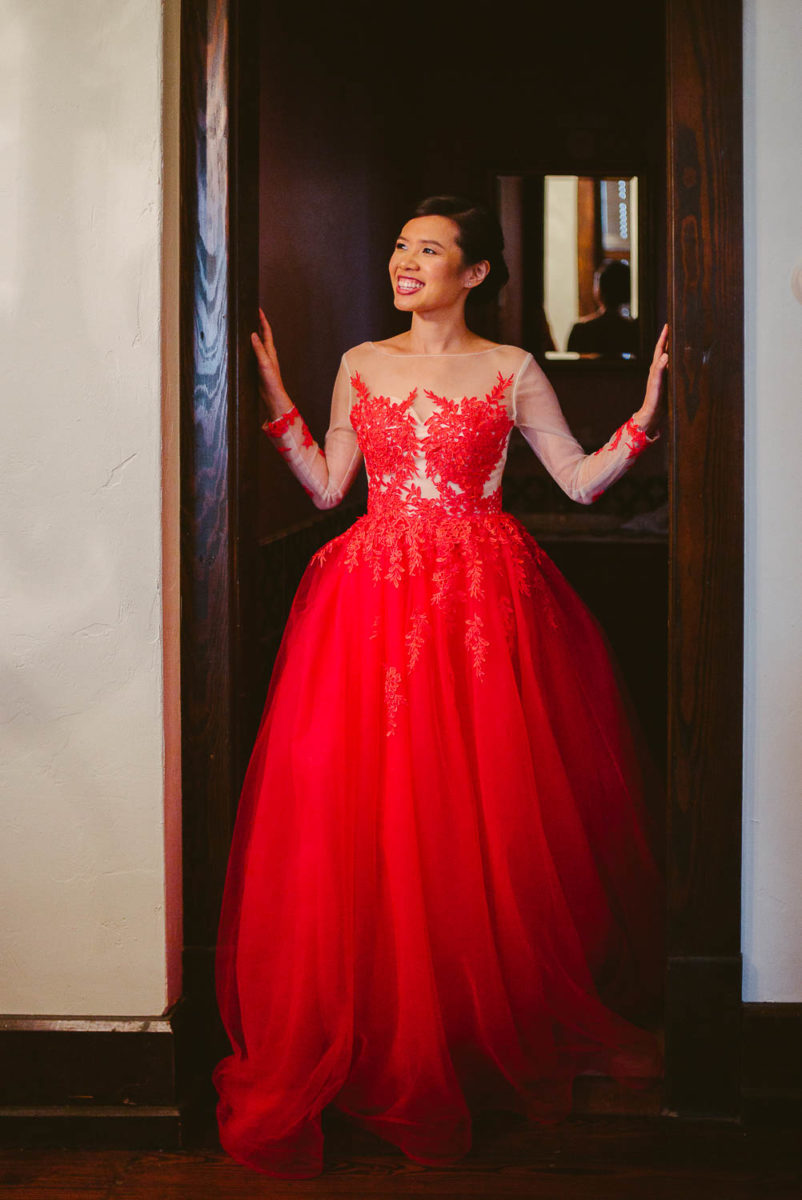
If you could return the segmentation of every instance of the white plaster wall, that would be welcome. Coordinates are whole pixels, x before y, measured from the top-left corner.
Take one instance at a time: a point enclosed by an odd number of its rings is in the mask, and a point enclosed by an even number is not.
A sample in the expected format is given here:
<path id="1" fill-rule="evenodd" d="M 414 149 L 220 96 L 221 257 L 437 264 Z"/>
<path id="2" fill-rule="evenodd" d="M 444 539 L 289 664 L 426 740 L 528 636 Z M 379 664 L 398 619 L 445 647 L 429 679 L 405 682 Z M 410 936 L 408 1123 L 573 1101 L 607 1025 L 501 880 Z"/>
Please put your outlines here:
<path id="1" fill-rule="evenodd" d="M 750 1001 L 802 1001 L 802 544 L 799 537 L 802 512 L 802 305 L 791 292 L 792 271 L 802 263 L 802 5 L 798 0 L 744 0 L 744 60 L 746 426 L 745 763 L 743 910 L 744 998 Z"/>
<path id="2" fill-rule="evenodd" d="M 0 1011 L 9 1014 L 159 1014 L 177 993 L 180 920 L 177 904 L 176 583 L 172 567 L 162 574 L 162 517 L 169 542 L 177 525 L 174 360 L 162 352 L 162 310 L 175 320 L 175 235 L 169 224 L 162 228 L 162 149 L 168 147 L 164 194 L 174 194 L 178 68 L 168 78 L 165 136 L 162 127 L 162 4 L 148 0 L 0 0 L 0 309 L 3 434 L 0 446 L 0 945 Z M 167 4 L 165 37 L 174 39 L 177 4 Z M 162 515 L 162 427 L 165 445 L 165 507 Z"/>

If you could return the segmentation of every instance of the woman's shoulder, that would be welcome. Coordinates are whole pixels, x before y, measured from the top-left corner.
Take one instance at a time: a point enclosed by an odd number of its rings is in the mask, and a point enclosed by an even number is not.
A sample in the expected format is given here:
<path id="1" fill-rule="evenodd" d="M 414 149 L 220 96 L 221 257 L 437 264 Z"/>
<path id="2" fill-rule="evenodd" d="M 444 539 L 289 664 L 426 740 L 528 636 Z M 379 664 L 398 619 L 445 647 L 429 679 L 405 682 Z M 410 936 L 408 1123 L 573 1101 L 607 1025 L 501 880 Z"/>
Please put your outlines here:
<path id="1" fill-rule="evenodd" d="M 351 347 L 344 352 L 342 356 L 342 363 L 351 370 L 353 371 L 356 363 L 364 359 L 373 350 L 373 343 L 369 341 L 365 341 Z"/>
<path id="2" fill-rule="evenodd" d="M 501 343 L 493 347 L 499 355 L 504 357 L 520 367 L 532 359 L 531 353 L 519 346 L 513 344 Z"/>

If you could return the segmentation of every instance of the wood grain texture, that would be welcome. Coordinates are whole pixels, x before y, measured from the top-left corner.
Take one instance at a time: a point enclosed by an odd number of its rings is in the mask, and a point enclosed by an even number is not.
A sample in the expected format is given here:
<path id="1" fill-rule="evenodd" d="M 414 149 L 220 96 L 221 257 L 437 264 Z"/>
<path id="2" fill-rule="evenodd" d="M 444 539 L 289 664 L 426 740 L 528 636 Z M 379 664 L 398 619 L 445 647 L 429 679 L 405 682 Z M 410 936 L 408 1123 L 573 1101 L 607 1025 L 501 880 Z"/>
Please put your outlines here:
<path id="1" fill-rule="evenodd" d="M 259 192 L 257 171 L 259 127 L 259 0 L 228 0 L 231 48 L 229 82 L 230 105 L 229 178 L 229 240 L 230 422 L 231 454 L 229 500 L 231 519 L 232 674 L 233 678 L 231 746 L 232 789 L 228 798 L 229 828 L 233 828 L 239 793 L 261 714 L 265 685 L 264 665 L 254 650 L 259 641 L 265 593 L 269 590 L 258 542 L 258 490 L 257 457 L 265 438 L 259 426 L 262 418 L 250 333 L 257 327 L 259 258 Z"/>
<path id="2" fill-rule="evenodd" d="M 672 453 L 670 514 L 671 536 L 669 688 L 669 982 L 667 1042 L 669 1105 L 679 1111 L 737 1112 L 738 1008 L 740 1004 L 740 910 L 742 701 L 743 359 L 741 5 L 735 0 L 668 0 L 668 198 Z M 698 1037 L 700 1023 L 709 1031 L 706 1039 Z"/>
<path id="3" fill-rule="evenodd" d="M 0 1189 L 5 1200 L 151 1200 L 247 1200 L 307 1196 L 320 1198 L 411 1197 L 496 1200 L 506 1197 L 536 1197 L 543 1200 L 723 1200 L 799 1200 L 800 1171 L 794 1131 L 744 1131 L 734 1127 L 633 1118 L 576 1119 L 555 1129 L 527 1127 L 515 1122 L 476 1122 L 473 1148 L 463 1162 L 448 1168 L 419 1167 L 392 1147 L 334 1117 L 324 1121 L 326 1144 L 324 1173 L 316 1179 L 301 1181 L 276 1180 L 247 1170 L 212 1147 L 176 1153 L 25 1151 L 0 1153 Z"/>
<path id="4" fill-rule="evenodd" d="M 228 0 L 196 0 L 182 6 L 182 145 L 181 149 L 182 271 L 182 433 L 182 766 L 184 802 L 185 940 L 207 937 L 216 920 L 216 906 L 227 860 L 226 830 L 229 826 L 232 783 L 231 731 L 233 702 L 230 662 L 232 631 L 231 563 L 231 459 L 229 447 L 228 122 Z"/>
<path id="5" fill-rule="evenodd" d="M 597 307 L 593 292 L 594 272 L 600 261 L 601 249 L 600 222 L 596 204 L 596 195 L 597 185 L 594 178 L 580 177 L 577 184 L 577 282 L 580 316 L 590 315 L 595 312 Z"/>

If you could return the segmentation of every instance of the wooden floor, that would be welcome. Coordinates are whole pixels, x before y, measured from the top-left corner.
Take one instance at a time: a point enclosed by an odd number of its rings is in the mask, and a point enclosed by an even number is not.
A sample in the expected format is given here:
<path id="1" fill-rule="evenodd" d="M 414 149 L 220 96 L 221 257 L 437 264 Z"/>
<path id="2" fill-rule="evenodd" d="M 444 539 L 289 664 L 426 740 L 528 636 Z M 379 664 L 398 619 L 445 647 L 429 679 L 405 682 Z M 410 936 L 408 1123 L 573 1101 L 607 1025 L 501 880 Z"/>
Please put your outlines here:
<path id="1" fill-rule="evenodd" d="M 326 1171 L 314 1180 L 282 1181 L 259 1175 L 230 1161 L 217 1147 L 200 1147 L 177 1152 L 114 1150 L 0 1150 L 0 1197 L 6 1200 L 235 1200 L 298 1197 L 332 1198 L 423 1197 L 431 1199 L 526 1197 L 535 1200 L 799 1200 L 802 1195 L 798 1129 L 781 1131 L 707 1122 L 682 1122 L 651 1116 L 575 1116 L 556 1128 L 531 1127 L 511 1115 L 476 1122 L 472 1152 L 457 1166 L 437 1169 L 417 1166 L 386 1143 L 329 1114 L 324 1115 Z"/>

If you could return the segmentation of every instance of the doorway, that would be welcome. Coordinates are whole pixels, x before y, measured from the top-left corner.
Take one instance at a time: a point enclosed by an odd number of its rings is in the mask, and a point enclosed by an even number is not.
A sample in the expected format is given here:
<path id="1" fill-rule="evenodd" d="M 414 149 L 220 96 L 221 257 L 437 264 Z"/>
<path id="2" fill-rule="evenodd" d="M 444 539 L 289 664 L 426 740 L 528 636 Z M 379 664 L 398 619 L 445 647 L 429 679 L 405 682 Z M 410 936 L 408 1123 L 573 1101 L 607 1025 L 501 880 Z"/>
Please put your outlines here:
<path id="1" fill-rule="evenodd" d="M 576 12 L 521 26 L 515 5 L 500 9 L 495 30 L 455 27 L 452 16 L 430 5 L 423 30 L 381 30 L 366 3 L 336 8 L 322 7 L 318 20 L 253 0 L 201 0 L 185 9 L 182 34 L 183 124 L 183 613 L 186 995 L 213 1028 L 211 970 L 217 911 L 239 786 L 265 692 L 269 667 L 298 578 L 313 550 L 353 520 L 353 510 L 312 516 L 287 473 L 278 470 L 259 439 L 248 336 L 257 301 L 275 302 L 276 332 L 289 389 L 305 396 L 310 427 L 322 434 L 336 361 L 347 345 L 395 331 L 383 276 L 387 237 L 411 199 L 437 189 L 487 196 L 494 176 L 510 171 L 603 172 L 636 166 L 653 184 L 654 295 L 666 297 L 673 342 L 668 470 L 667 700 L 668 788 L 666 815 L 669 890 L 665 1113 L 731 1115 L 738 1111 L 737 1042 L 740 1007 L 740 887 L 741 493 L 731 485 L 741 459 L 742 364 L 740 308 L 740 6 L 672 0 L 664 6 L 624 5 L 623 35 L 581 37 Z M 410 56 L 434 89 L 409 97 Z M 723 176 L 705 148 L 716 142 L 730 167 Z M 658 62 L 636 52 L 647 41 Z"/>

